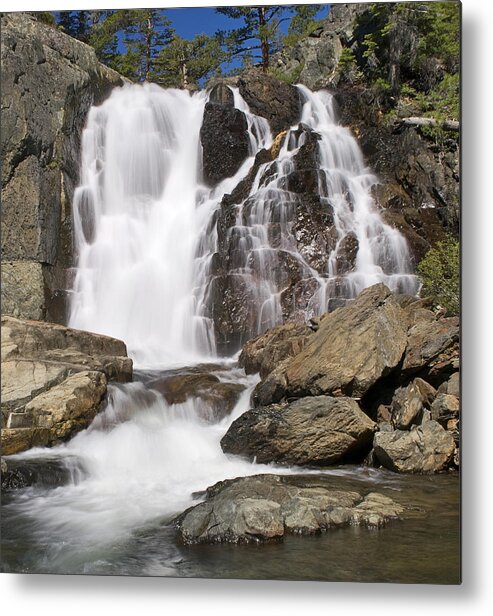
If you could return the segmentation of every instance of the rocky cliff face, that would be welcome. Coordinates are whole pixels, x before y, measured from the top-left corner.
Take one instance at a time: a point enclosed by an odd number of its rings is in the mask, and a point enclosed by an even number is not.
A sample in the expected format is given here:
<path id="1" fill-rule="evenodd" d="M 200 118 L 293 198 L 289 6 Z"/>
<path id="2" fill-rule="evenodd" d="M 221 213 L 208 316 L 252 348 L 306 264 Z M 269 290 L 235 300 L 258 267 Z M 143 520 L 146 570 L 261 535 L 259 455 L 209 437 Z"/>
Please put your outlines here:
<path id="1" fill-rule="evenodd" d="M 63 322 L 65 318 L 65 290 L 68 286 L 69 269 L 72 264 L 71 205 L 73 191 L 78 182 L 78 165 L 81 134 L 89 108 L 106 98 L 113 87 L 123 85 L 123 77 L 99 63 L 92 48 L 25 14 L 11 13 L 2 16 L 1 74 L 2 90 L 2 312 L 21 317 Z"/>

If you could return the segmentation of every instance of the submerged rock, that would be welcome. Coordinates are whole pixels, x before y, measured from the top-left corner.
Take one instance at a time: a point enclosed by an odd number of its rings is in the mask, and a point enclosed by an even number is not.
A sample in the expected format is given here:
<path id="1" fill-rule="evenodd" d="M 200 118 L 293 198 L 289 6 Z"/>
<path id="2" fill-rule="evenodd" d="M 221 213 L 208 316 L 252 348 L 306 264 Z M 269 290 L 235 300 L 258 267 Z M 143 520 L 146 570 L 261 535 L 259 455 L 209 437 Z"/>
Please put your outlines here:
<path id="1" fill-rule="evenodd" d="M 226 542 L 231 543 L 262 542 L 281 539 L 286 534 L 312 535 L 333 528 L 350 524 L 371 527 L 383 527 L 389 520 L 398 519 L 404 511 L 404 507 L 384 495 L 377 493 L 362 494 L 352 491 L 334 490 L 323 477 L 312 480 L 299 476 L 258 475 L 221 482 L 207 489 L 205 501 L 186 511 L 178 518 L 177 523 L 181 539 L 185 544 Z"/>
<path id="2" fill-rule="evenodd" d="M 246 386 L 238 383 L 220 381 L 219 377 L 212 373 L 202 372 L 175 374 L 159 378 L 150 382 L 149 386 L 163 395 L 169 405 L 183 404 L 190 399 L 200 399 L 202 403 L 200 409 L 201 417 L 206 420 L 218 421 L 229 415 L 238 401 Z"/>
<path id="3" fill-rule="evenodd" d="M 359 460 L 363 460 L 370 448 L 376 426 L 360 409 L 356 401 L 349 398 L 333 398 L 326 396 L 317 396 L 298 400 L 291 403 L 276 404 L 249 410 L 234 421 L 221 441 L 221 446 L 226 453 L 245 455 L 261 463 L 277 462 L 285 464 L 325 466 L 339 462 Z"/>
<path id="4" fill-rule="evenodd" d="M 1 459 L 1 488 L 2 492 L 7 492 L 33 486 L 54 487 L 68 484 L 71 479 L 71 472 L 62 458 L 48 458 L 42 457 L 22 460 L 14 459 Z"/>

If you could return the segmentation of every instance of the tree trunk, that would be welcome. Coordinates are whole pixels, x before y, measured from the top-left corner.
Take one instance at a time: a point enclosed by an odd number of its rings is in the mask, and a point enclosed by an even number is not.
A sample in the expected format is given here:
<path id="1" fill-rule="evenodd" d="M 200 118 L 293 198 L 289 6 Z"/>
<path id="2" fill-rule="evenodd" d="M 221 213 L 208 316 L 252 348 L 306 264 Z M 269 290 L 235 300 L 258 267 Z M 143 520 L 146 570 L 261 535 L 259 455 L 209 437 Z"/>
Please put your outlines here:
<path id="1" fill-rule="evenodd" d="M 267 72 L 269 65 L 269 42 L 267 36 L 263 30 L 266 25 L 265 14 L 265 7 L 258 7 L 259 27 L 259 37 L 261 44 L 262 63 L 261 63 L 263 72 Z"/>
<path id="2" fill-rule="evenodd" d="M 151 63 L 152 41 L 152 25 L 150 17 L 147 21 L 146 43 L 145 56 L 145 71 L 144 80 L 149 81 L 151 69 Z"/>
<path id="3" fill-rule="evenodd" d="M 185 58 L 182 58 L 180 62 L 180 69 L 181 83 L 182 89 L 188 89 L 189 85 L 188 70 Z"/>
<path id="4" fill-rule="evenodd" d="M 396 124 L 399 127 L 409 127 L 413 128 L 426 127 L 434 127 L 438 126 L 446 130 L 455 131 L 460 131 L 460 123 L 455 120 L 447 120 L 440 122 L 433 118 L 423 117 L 408 117 L 398 120 Z"/>

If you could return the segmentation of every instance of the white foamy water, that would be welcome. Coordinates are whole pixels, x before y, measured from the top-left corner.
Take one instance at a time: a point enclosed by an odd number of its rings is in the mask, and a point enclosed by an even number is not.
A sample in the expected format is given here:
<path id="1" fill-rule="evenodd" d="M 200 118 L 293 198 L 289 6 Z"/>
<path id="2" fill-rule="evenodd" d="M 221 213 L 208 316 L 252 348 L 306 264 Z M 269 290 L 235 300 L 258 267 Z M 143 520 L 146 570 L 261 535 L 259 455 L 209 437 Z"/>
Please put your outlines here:
<path id="1" fill-rule="evenodd" d="M 106 410 L 98 416 L 90 427 L 78 434 L 69 443 L 50 449 L 34 449 L 14 457 L 18 459 L 60 456 L 72 467 L 73 483 L 50 491 L 30 492 L 15 506 L 20 514 L 32 516 L 36 520 L 37 532 L 55 542 L 64 540 L 82 544 L 83 549 L 92 549 L 100 543 L 108 544 L 157 519 L 168 520 L 194 503 L 193 493 L 201 491 L 220 480 L 265 472 L 287 473 L 290 469 L 277 469 L 273 466 L 253 464 L 236 456 L 227 456 L 221 449 L 220 440 L 233 420 L 248 409 L 250 394 L 258 378 L 246 376 L 237 369 L 229 378 L 246 386 L 230 416 L 219 422 L 208 421 L 204 401 L 192 397 L 182 404 L 168 405 L 161 394 L 145 388 L 141 383 L 112 387 Z"/>

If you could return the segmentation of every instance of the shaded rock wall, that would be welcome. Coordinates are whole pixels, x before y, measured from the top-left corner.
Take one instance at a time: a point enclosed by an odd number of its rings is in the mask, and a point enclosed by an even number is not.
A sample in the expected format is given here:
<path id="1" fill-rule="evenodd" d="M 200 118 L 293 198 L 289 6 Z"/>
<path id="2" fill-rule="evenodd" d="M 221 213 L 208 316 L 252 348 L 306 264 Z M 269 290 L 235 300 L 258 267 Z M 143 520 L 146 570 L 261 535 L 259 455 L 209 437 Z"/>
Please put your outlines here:
<path id="1" fill-rule="evenodd" d="M 65 322 L 65 302 L 72 262 L 71 202 L 74 189 L 78 182 L 80 140 L 89 107 L 105 100 L 113 87 L 123 85 L 123 77 L 99 63 L 92 48 L 23 13 L 11 13 L 2 15 L 1 75 L 2 96 L 2 312 L 20 317 Z"/>

